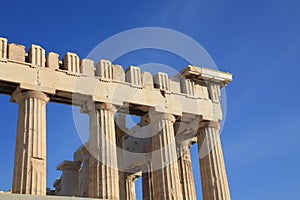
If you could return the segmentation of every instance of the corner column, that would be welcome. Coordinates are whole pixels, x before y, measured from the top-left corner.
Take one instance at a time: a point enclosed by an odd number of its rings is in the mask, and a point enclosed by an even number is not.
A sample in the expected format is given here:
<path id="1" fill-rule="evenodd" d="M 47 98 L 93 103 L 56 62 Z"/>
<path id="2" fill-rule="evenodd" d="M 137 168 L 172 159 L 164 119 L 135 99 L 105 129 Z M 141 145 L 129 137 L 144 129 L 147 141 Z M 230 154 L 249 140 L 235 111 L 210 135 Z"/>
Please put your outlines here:
<path id="1" fill-rule="evenodd" d="M 95 198 L 99 198 L 116 200 L 120 199 L 119 190 L 119 179 L 117 161 L 116 139 L 115 132 L 114 115 L 115 109 L 112 104 L 104 103 L 99 103 L 89 102 L 84 106 L 85 110 L 89 113 L 90 119 L 90 135 L 88 145 L 90 153 L 89 168 L 89 197 Z"/>
<path id="2" fill-rule="evenodd" d="M 179 146 L 179 154 L 180 156 L 178 160 L 178 164 L 180 180 L 182 188 L 183 199 L 196 200 L 196 195 L 194 181 L 192 169 L 192 166 L 190 154 L 190 145 L 185 143 L 190 143 L 186 141 Z"/>
<path id="3" fill-rule="evenodd" d="M 151 121 L 150 125 L 152 133 L 152 159 L 153 173 L 152 171 L 153 179 L 153 199 L 167 200 L 171 199 L 176 200 L 182 200 L 182 193 L 180 183 L 178 167 L 177 160 L 177 156 L 175 139 L 174 134 L 174 129 L 173 125 L 175 121 L 175 117 L 170 114 L 157 112 L 151 109 L 149 114 Z"/>
<path id="4" fill-rule="evenodd" d="M 14 165 L 13 183 L 12 188 L 12 193 L 42 195 L 46 195 L 46 105 L 50 98 L 45 93 L 38 91 L 22 91 L 18 89 L 12 94 L 11 101 L 19 104 L 18 115 L 17 133 L 16 142 Z"/>
<path id="5" fill-rule="evenodd" d="M 219 122 L 206 122 L 204 126 L 199 129 L 198 136 L 198 146 L 200 165 L 200 169 L 202 185 L 202 190 L 203 200 L 220 200 L 218 199 L 226 200 L 230 200 L 230 195 L 225 166 L 222 150 L 220 139 L 219 130 Z"/>

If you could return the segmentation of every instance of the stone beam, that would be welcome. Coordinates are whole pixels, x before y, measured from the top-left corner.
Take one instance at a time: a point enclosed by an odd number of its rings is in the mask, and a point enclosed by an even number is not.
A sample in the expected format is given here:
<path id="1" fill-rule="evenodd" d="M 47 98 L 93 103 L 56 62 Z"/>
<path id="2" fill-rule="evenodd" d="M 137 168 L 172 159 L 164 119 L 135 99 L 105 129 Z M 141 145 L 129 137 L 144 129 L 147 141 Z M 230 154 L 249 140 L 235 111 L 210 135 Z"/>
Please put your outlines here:
<path id="1" fill-rule="evenodd" d="M 62 61 L 59 61 L 59 55 L 52 52 L 45 56 L 45 50 L 37 45 L 33 45 L 29 50 L 27 57 L 24 46 L 15 44 L 7 44 L 6 38 L 0 38 L 1 51 L 0 62 L 0 86 L 0 93 L 8 94 L 10 95 L 17 86 L 25 90 L 37 90 L 51 95 L 51 101 L 60 103 L 71 104 L 81 106 L 82 102 L 85 98 L 90 97 L 96 102 L 111 103 L 119 106 L 132 105 L 146 113 L 150 107 L 165 108 L 160 112 L 166 112 L 176 116 L 180 116 L 186 113 L 201 116 L 206 120 L 221 120 L 220 107 L 213 102 L 209 97 L 208 90 L 206 83 L 211 82 L 218 83 L 222 87 L 233 79 L 231 74 L 193 66 L 189 66 L 180 72 L 187 80 L 182 82 L 182 78 L 169 77 L 164 73 L 160 72 L 153 78 L 149 72 L 141 72 L 139 68 L 135 66 L 130 66 L 125 73 L 122 67 L 105 60 L 100 60 L 95 67 L 93 61 L 86 59 L 80 60 L 78 56 L 74 53 L 68 53 L 64 56 Z"/>
<path id="2" fill-rule="evenodd" d="M 222 85 L 223 87 L 227 85 L 228 83 L 232 81 L 232 74 L 226 72 L 222 72 L 215 70 L 211 69 L 203 68 L 198 67 L 189 65 L 180 72 L 180 75 L 184 76 L 187 79 L 191 80 L 195 82 L 205 81 L 208 82 L 213 82 Z"/>

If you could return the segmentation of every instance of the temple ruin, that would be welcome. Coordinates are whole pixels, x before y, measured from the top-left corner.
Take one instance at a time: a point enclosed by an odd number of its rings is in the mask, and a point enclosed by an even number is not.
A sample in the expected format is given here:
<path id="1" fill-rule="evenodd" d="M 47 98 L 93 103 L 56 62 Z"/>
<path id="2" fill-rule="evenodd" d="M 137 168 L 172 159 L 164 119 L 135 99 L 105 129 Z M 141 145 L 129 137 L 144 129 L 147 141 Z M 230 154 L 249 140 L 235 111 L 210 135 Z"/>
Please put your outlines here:
<path id="1" fill-rule="evenodd" d="M 219 133 L 222 114 L 220 101 L 221 89 L 232 81 L 232 75 L 228 73 L 194 66 L 187 66 L 176 77 L 169 77 L 166 73 L 160 72 L 153 76 L 148 72 L 141 72 L 139 67 L 131 66 L 124 71 L 122 66 L 114 64 L 107 60 L 101 60 L 95 64 L 93 60 L 85 59 L 80 60 L 76 54 L 68 52 L 60 61 L 57 53 L 51 52 L 47 55 L 42 47 L 32 44 L 27 53 L 24 46 L 7 42 L 6 38 L 0 38 L 0 94 L 11 95 L 11 102 L 19 104 L 18 115 L 12 193 L 23 194 L 46 195 L 46 106 L 49 101 L 80 107 L 82 114 L 89 116 L 89 140 L 74 152 L 74 160 L 65 160 L 57 166 L 57 170 L 62 170 L 62 176 L 54 182 L 55 195 L 97 198 L 119 200 L 135 200 L 135 181 L 138 177 L 142 177 L 143 200 L 196 200 L 196 195 L 192 170 L 192 162 L 189 150 L 192 144 L 198 143 L 200 170 L 202 185 L 203 200 L 230 200 L 230 195 Z M 134 115 L 140 117 L 140 122 L 129 130 L 126 126 L 126 115 Z"/>

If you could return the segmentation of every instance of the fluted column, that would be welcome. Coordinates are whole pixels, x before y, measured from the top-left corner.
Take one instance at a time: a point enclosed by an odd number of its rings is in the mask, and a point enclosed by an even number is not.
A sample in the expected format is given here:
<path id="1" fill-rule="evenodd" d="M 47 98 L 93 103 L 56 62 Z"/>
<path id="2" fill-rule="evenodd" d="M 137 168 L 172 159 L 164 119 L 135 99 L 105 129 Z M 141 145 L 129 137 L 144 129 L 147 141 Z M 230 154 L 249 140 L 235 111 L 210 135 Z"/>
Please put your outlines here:
<path id="1" fill-rule="evenodd" d="M 149 113 L 151 121 L 150 125 L 153 137 L 152 138 L 152 163 L 154 171 L 152 172 L 153 176 L 153 187 L 154 199 L 167 200 L 171 199 L 174 200 L 182 200 L 182 191 L 181 191 L 179 175 L 177 160 L 176 145 L 174 135 L 174 130 L 173 125 L 175 121 L 175 117 L 173 115 L 164 113 L 158 113 L 151 109 Z"/>
<path id="2" fill-rule="evenodd" d="M 127 132 L 128 134 L 128 130 L 126 127 L 126 114 L 121 113 L 117 113 L 117 115 L 115 115 L 115 123 L 116 139 L 116 143 L 118 148 L 119 148 L 117 152 L 118 163 L 119 173 L 119 190 L 120 198 L 121 200 L 126 199 L 126 188 L 125 184 L 126 178 L 126 173 L 124 170 L 123 146 L 124 136 Z"/>
<path id="3" fill-rule="evenodd" d="M 126 191 L 126 200 L 136 200 L 135 187 L 135 180 L 130 179 L 126 179 L 125 183 Z"/>
<path id="4" fill-rule="evenodd" d="M 178 160 L 178 166 L 180 179 L 183 197 L 183 199 L 194 200 L 196 200 L 196 196 L 194 182 L 190 153 L 189 145 L 183 145 L 179 147 L 179 155 L 181 155 Z"/>
<path id="5" fill-rule="evenodd" d="M 89 177 L 89 160 L 90 156 L 89 152 L 86 148 L 86 146 L 82 145 L 74 154 L 74 160 L 77 161 L 81 162 L 81 168 L 79 172 L 79 177 L 78 196 L 81 197 L 88 197 L 88 193 Z"/>
<path id="6" fill-rule="evenodd" d="M 153 182 L 153 175 L 152 168 L 152 164 L 149 162 L 147 166 L 147 170 L 144 170 L 146 171 L 142 173 L 142 184 L 143 196 L 143 200 L 154 200 Z"/>
<path id="7" fill-rule="evenodd" d="M 41 195 L 46 195 L 46 105 L 49 100 L 47 95 L 38 91 L 22 91 L 18 89 L 13 94 L 11 100 L 13 102 L 17 102 L 19 105 L 16 143 L 14 165 L 14 169 L 12 191 L 13 193 Z"/>
<path id="8" fill-rule="evenodd" d="M 80 179 L 79 192 L 80 196 L 83 197 L 88 197 L 89 185 L 89 163 L 90 155 L 87 153 L 83 155 L 82 168 Z"/>
<path id="9" fill-rule="evenodd" d="M 89 197 L 98 198 L 117 200 L 120 199 L 119 194 L 119 178 L 117 166 L 117 162 L 116 139 L 115 132 L 114 115 L 115 109 L 112 104 L 102 103 L 98 103 L 90 102 L 85 105 L 85 110 L 88 111 L 90 118 L 90 135 L 88 144 L 90 153 L 89 170 Z"/>
<path id="10" fill-rule="evenodd" d="M 208 122 L 199 130 L 198 137 L 198 143 L 200 163 L 200 169 L 202 185 L 203 200 L 230 200 L 230 195 L 226 173 L 225 165 L 222 150 L 220 139 L 219 130 L 219 122 Z"/>
<path id="11" fill-rule="evenodd" d="M 130 174 L 126 173 L 125 176 L 126 176 L 125 180 L 126 196 L 125 200 L 136 200 L 135 183 L 136 179 L 142 175 L 138 174 Z"/>

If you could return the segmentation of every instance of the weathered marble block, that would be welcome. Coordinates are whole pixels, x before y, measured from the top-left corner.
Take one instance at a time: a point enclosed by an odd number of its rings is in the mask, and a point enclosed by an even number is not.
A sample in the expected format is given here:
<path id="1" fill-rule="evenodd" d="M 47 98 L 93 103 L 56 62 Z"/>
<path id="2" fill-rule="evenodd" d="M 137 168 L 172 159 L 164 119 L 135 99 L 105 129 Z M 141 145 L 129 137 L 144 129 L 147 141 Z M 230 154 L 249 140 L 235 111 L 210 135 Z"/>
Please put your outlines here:
<path id="1" fill-rule="evenodd" d="M 170 89 L 170 85 L 168 77 L 168 74 L 162 72 L 158 72 L 154 77 L 154 84 L 156 88 L 158 88 L 163 91 L 169 91 Z"/>
<path id="2" fill-rule="evenodd" d="M 46 67 L 54 70 L 59 69 L 59 55 L 57 53 L 51 52 L 50 52 L 47 57 L 46 62 Z"/>
<path id="3" fill-rule="evenodd" d="M 132 83 L 131 84 L 131 86 L 136 87 L 142 87 L 141 74 L 140 69 L 139 67 L 131 66 L 128 69 L 127 67 L 126 74 L 126 82 Z"/>
<path id="4" fill-rule="evenodd" d="M 33 44 L 29 49 L 28 55 L 29 57 L 29 62 L 39 67 L 45 67 L 45 50 L 39 46 Z"/>
<path id="5" fill-rule="evenodd" d="M 7 58 L 7 39 L 5 38 L 1 38 L 0 36 L 0 58 Z"/>
<path id="6" fill-rule="evenodd" d="M 63 69 L 68 71 L 72 73 L 76 73 L 78 74 L 80 73 L 79 66 L 79 58 L 76 53 L 67 52 L 67 53 L 63 58 Z"/>
<path id="7" fill-rule="evenodd" d="M 95 71 L 94 68 L 94 61 L 89 59 L 84 59 L 80 61 L 80 73 L 86 76 L 90 77 L 94 77 L 95 72 L 93 71 Z"/>
<path id="8" fill-rule="evenodd" d="M 113 79 L 117 81 L 124 82 L 125 82 L 125 74 L 123 69 L 122 66 L 118 65 L 112 65 L 113 73 Z"/>
<path id="9" fill-rule="evenodd" d="M 9 44 L 8 47 L 8 59 L 14 60 L 17 61 L 25 62 L 25 46 L 16 44 Z"/>
<path id="10" fill-rule="evenodd" d="M 100 77 L 103 80 L 112 80 L 113 78 L 113 74 L 112 65 L 110 61 L 106 60 L 101 60 L 97 63 L 96 68 L 96 76 Z"/>

